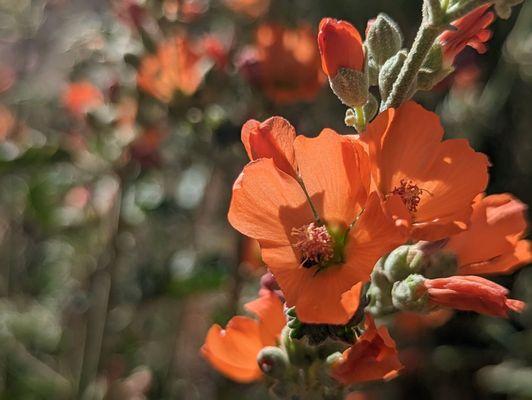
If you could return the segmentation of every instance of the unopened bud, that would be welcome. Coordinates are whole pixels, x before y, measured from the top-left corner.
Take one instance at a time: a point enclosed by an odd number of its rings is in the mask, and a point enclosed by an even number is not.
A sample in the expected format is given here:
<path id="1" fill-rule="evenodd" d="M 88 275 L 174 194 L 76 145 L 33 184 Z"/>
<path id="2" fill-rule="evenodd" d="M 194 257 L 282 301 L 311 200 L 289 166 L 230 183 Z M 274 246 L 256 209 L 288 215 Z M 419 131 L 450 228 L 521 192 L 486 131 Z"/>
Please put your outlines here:
<path id="1" fill-rule="evenodd" d="M 369 93 L 368 89 L 369 85 L 367 75 L 363 72 L 357 70 L 346 68 L 340 68 L 334 77 L 329 77 L 329 80 L 331 88 L 337 97 L 346 105 L 350 107 L 359 107 L 363 105 L 367 102 Z"/>
<path id="2" fill-rule="evenodd" d="M 407 311 L 423 311 L 427 309 L 428 301 L 428 294 L 423 285 L 425 278 L 420 275 L 414 274 L 409 276 L 404 280 L 399 282 L 395 282 L 392 289 L 392 300 L 395 307 L 400 310 Z"/>
<path id="3" fill-rule="evenodd" d="M 257 362 L 261 370 L 265 375 L 276 378 L 281 378 L 284 374 L 288 366 L 288 359 L 287 355 L 283 350 L 278 347 L 269 346 L 262 349 L 259 353 L 257 357 Z"/>
<path id="4" fill-rule="evenodd" d="M 375 61 L 368 57 L 366 74 L 367 72 L 369 86 L 377 86 L 378 84 L 379 71 L 380 67 L 376 65 Z"/>
<path id="5" fill-rule="evenodd" d="M 440 82 L 453 71 L 453 67 L 444 63 L 443 50 L 441 44 L 435 44 L 431 49 L 418 73 L 417 80 L 417 90 L 431 90 L 434 86 Z"/>
<path id="6" fill-rule="evenodd" d="M 397 53 L 401 49 L 403 41 L 402 35 L 399 27 L 395 21 L 385 14 L 381 13 L 378 16 L 370 27 L 367 32 L 366 43 L 369 55 L 375 62 L 378 66 L 382 66 L 386 61 Z"/>
<path id="7" fill-rule="evenodd" d="M 404 50 L 402 50 L 387 60 L 381 68 L 378 79 L 380 94 L 382 99 L 387 99 L 389 95 L 392 90 L 394 82 L 395 82 L 404 63 L 408 53 Z"/>
<path id="8" fill-rule="evenodd" d="M 418 249 L 417 249 L 415 245 L 402 245 L 391 252 L 386 258 L 383 263 L 383 272 L 387 278 L 391 283 L 403 280 L 410 275 L 419 273 L 427 263 L 424 253 Z"/>

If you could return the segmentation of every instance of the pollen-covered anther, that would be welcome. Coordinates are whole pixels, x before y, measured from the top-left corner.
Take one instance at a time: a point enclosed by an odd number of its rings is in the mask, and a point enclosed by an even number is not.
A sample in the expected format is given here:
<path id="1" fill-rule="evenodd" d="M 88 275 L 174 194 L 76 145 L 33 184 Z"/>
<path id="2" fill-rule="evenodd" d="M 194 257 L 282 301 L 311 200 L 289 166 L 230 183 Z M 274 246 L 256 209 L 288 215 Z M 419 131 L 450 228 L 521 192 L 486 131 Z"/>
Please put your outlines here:
<path id="1" fill-rule="evenodd" d="M 410 212 L 416 212 L 422 196 L 425 192 L 429 194 L 431 193 L 426 190 L 421 188 L 411 180 L 401 179 L 399 186 L 394 187 L 391 194 L 400 196 L 403 202 L 407 208 Z"/>
<path id="2" fill-rule="evenodd" d="M 326 227 L 324 226 L 316 226 L 315 223 L 311 223 L 298 228 L 293 228 L 291 234 L 297 241 L 293 246 L 300 252 L 303 266 L 308 267 L 324 262 L 326 262 L 332 258 L 334 253 L 333 248 L 333 241 Z"/>

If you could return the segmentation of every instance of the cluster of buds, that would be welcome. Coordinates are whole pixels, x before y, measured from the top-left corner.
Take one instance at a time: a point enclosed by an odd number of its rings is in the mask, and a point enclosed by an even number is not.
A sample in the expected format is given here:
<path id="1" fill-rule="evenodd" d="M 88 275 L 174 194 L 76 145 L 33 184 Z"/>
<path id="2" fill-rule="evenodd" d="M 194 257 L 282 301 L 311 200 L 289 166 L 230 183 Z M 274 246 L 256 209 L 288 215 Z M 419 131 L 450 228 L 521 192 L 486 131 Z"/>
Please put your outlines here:
<path id="1" fill-rule="evenodd" d="M 394 79 L 391 75 L 391 69 L 398 71 L 400 66 L 391 67 L 398 62 L 393 62 L 401 49 L 403 41 L 402 35 L 398 26 L 391 18 L 384 14 L 380 14 L 369 23 L 365 42 L 356 28 L 348 22 L 329 18 L 323 19 L 320 24 L 318 36 L 318 42 L 322 59 L 322 67 L 329 79 L 330 85 L 333 91 L 342 102 L 349 107 L 346 116 L 346 125 L 355 127 L 359 131 L 364 130 L 367 121 L 372 120 L 378 110 L 378 102 L 370 92 L 370 87 L 377 85 L 381 88 L 381 97 L 386 98 L 383 94 L 384 87 L 389 91 Z M 389 72 L 380 76 L 381 70 Z"/>

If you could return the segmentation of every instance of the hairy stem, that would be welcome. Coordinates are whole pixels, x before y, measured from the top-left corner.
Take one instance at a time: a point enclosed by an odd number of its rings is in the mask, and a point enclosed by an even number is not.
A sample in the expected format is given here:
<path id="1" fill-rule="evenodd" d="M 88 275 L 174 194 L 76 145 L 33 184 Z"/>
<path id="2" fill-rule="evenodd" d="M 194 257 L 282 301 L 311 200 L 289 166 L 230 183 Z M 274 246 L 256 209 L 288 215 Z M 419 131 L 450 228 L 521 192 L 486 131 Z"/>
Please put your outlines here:
<path id="1" fill-rule="evenodd" d="M 385 103 L 383 109 L 399 107 L 405 100 L 418 73 L 422 65 L 434 42 L 443 29 L 440 27 L 424 22 L 419 29 L 411 49 L 408 54 L 404 64 L 396 80 L 393 85 L 392 90 Z"/>

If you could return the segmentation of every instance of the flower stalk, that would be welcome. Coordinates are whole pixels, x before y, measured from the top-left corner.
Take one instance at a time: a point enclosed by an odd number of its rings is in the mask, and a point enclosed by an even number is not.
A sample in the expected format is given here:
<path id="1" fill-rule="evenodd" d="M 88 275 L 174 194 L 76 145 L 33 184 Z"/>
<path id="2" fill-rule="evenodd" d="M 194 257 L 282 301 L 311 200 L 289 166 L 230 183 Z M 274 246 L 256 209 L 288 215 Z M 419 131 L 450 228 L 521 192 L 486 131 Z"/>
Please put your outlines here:
<path id="1" fill-rule="evenodd" d="M 441 4 L 439 0 L 426 0 L 423 9 L 423 20 L 410 51 L 387 99 L 382 102 L 381 111 L 390 108 L 396 108 L 406 101 L 412 92 L 411 90 L 418 73 L 438 36 L 444 31 L 448 29 L 451 22 L 465 15 L 475 9 L 483 5 L 493 1 L 485 0 L 471 0 L 467 2 L 458 4 L 448 8 L 446 4 Z"/>

